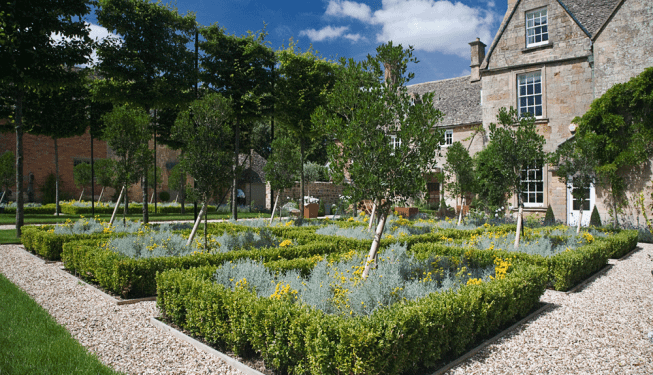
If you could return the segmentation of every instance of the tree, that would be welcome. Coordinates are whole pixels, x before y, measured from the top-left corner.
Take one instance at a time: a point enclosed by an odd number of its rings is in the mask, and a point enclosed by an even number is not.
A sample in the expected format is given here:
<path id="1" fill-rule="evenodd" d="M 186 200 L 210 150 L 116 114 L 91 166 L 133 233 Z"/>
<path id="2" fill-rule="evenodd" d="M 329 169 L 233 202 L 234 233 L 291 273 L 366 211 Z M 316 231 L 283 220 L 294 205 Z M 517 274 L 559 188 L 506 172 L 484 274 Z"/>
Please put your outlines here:
<path id="1" fill-rule="evenodd" d="M 488 212 L 492 208 L 505 207 L 507 198 L 511 190 L 511 186 L 509 176 L 509 171 L 502 167 L 502 162 L 497 153 L 497 145 L 490 143 L 482 150 L 475 155 L 474 160 L 476 175 L 476 185 L 477 201 L 482 202 Z"/>
<path id="2" fill-rule="evenodd" d="M 98 96 L 122 104 L 129 103 L 140 107 L 148 113 L 153 109 L 172 107 L 180 100 L 189 99 L 188 95 L 181 95 L 184 90 L 188 91 L 196 79 L 193 52 L 186 47 L 196 29 L 194 14 L 179 15 L 176 9 L 146 0 L 98 0 L 99 7 L 96 12 L 99 23 L 110 31 L 120 35 L 121 39 L 107 38 L 99 45 L 98 54 L 101 60 L 98 69 L 107 79 L 100 82 Z M 148 162 L 142 175 L 143 201 L 143 222 L 148 223 L 148 188 L 147 175 Z"/>
<path id="3" fill-rule="evenodd" d="M 175 124 L 172 135 L 185 145 L 180 163 L 182 167 L 195 181 L 195 190 L 203 200 L 202 208 L 188 242 L 190 244 L 210 198 L 229 187 L 231 178 L 232 134 L 231 123 L 233 114 L 231 102 L 222 96 L 214 93 L 192 103 L 189 109 L 181 113 Z M 205 248 L 207 239 L 207 225 L 205 220 L 204 228 Z"/>
<path id="4" fill-rule="evenodd" d="M 341 59 L 338 71 L 338 79 L 329 95 L 326 108 L 321 108 L 313 115 L 313 120 L 324 125 L 337 141 L 329 148 L 329 158 L 335 183 L 343 183 L 347 176 L 350 181 L 344 192 L 354 200 L 371 199 L 378 203 L 379 221 L 371 247 L 363 277 L 367 277 L 372 262 L 376 255 L 389 210 L 394 204 L 421 193 L 425 188 L 425 175 L 434 165 L 434 156 L 439 148 L 443 133 L 433 127 L 443 115 L 432 106 L 433 93 L 426 94 L 419 100 L 414 101 L 404 85 L 414 77 L 413 73 L 407 73 L 407 63 L 418 61 L 412 57 L 413 48 L 403 49 L 402 45 L 394 46 L 390 43 L 377 47 L 377 56 L 368 56 L 363 62 Z M 384 82 L 384 69 L 388 79 Z"/>
<path id="5" fill-rule="evenodd" d="M 102 196 L 106 187 L 113 187 L 117 190 L 121 189 L 120 183 L 116 181 L 114 172 L 116 168 L 115 161 L 111 159 L 101 159 L 95 162 L 95 176 L 97 181 L 100 186 L 102 186 L 102 190 L 98 199 L 98 202 L 101 201 Z"/>
<path id="6" fill-rule="evenodd" d="M 21 237 L 21 228 L 24 224 L 23 147 L 23 114 L 25 97 L 29 92 L 45 90 L 64 85 L 69 77 L 67 73 L 72 66 L 86 63 L 91 53 L 91 41 L 89 37 L 89 29 L 83 18 L 90 11 L 89 0 L 22 0 L 0 2 L 0 84 L 6 101 L 10 103 L 11 111 L 10 122 L 16 135 L 16 236 Z"/>
<path id="7" fill-rule="evenodd" d="M 300 168 L 299 172 L 300 190 L 300 213 L 304 210 L 305 183 L 304 166 L 308 143 L 312 140 L 321 138 L 324 134 L 324 129 L 319 124 L 312 121 L 311 117 L 317 108 L 326 104 L 327 95 L 335 82 L 335 65 L 318 56 L 316 52 L 311 49 L 303 53 L 296 48 L 296 44 L 291 43 L 289 47 L 277 52 L 277 57 L 279 61 L 278 78 L 276 82 L 277 98 L 275 105 L 275 114 L 285 129 L 299 142 L 300 154 Z"/>
<path id="8" fill-rule="evenodd" d="M 595 99 L 590 106 L 590 110 L 581 117 L 574 118 L 574 122 L 578 125 L 576 138 L 587 138 L 596 151 L 597 166 L 596 171 L 601 183 L 610 187 L 614 213 L 613 224 L 616 228 L 619 224 L 617 214 L 618 202 L 623 196 L 627 185 L 621 173 L 625 168 L 639 166 L 648 160 L 653 153 L 653 67 L 645 70 L 638 76 L 625 83 L 615 85 L 599 98 Z"/>
<path id="9" fill-rule="evenodd" d="M 144 166 L 148 164 L 151 158 L 151 151 L 148 147 L 148 141 L 150 137 L 148 126 L 150 120 L 149 114 L 140 108 L 127 105 L 113 108 L 115 109 L 102 117 L 105 124 L 104 133 L 104 138 L 115 153 L 118 158 L 116 162 L 116 181 L 128 191 L 131 184 L 135 183 L 143 173 Z M 124 194 L 124 204 L 123 224 L 125 222 L 128 211 L 128 196 Z"/>
<path id="10" fill-rule="evenodd" d="M 474 191 L 475 177 L 473 166 L 473 161 L 466 148 L 459 142 L 455 142 L 448 148 L 446 156 L 446 163 L 444 167 L 447 177 L 451 182 L 447 183 L 447 187 L 455 197 L 460 196 L 461 202 L 461 207 L 459 215 L 458 226 L 462 221 L 462 214 L 465 201 L 465 193 Z"/>
<path id="11" fill-rule="evenodd" d="M 584 205 L 585 201 L 589 199 L 589 186 L 595 184 L 595 171 L 597 166 L 596 149 L 594 149 L 595 144 L 588 138 L 574 138 L 569 140 L 561 145 L 556 152 L 551 154 L 549 158 L 549 163 L 557 168 L 558 178 L 567 186 L 572 188 L 572 197 L 580 203 L 577 229 L 577 233 L 580 233 Z"/>
<path id="12" fill-rule="evenodd" d="M 12 179 L 15 177 L 15 157 L 12 151 L 5 151 L 0 157 L 0 186 L 3 190 L 2 198 L 0 198 L 0 203 L 3 203 L 7 190 L 16 182 Z"/>
<path id="13" fill-rule="evenodd" d="M 301 160 L 299 146 L 294 140 L 287 136 L 281 136 L 272 141 L 272 152 L 264 168 L 266 179 L 270 184 L 272 190 L 277 191 L 277 195 L 274 205 L 271 217 L 271 222 L 274 217 L 274 213 L 276 209 L 281 190 L 291 188 L 295 185 L 296 179 L 299 173 Z"/>
<path id="14" fill-rule="evenodd" d="M 74 167 L 73 172 L 73 176 L 75 185 L 79 188 L 83 188 L 87 186 L 91 183 L 92 179 L 91 174 L 91 165 L 88 163 L 81 163 Z M 83 189 L 82 194 L 83 196 Z M 80 199 L 81 201 L 81 194 Z"/>
<path id="15" fill-rule="evenodd" d="M 492 146 L 493 155 L 496 159 L 502 175 L 506 177 L 506 187 L 510 188 L 506 195 L 514 194 L 518 201 L 518 219 L 514 247 L 518 249 L 523 222 L 523 186 L 522 181 L 524 172 L 531 168 L 541 166 L 546 156 L 543 150 L 545 140 L 543 136 L 538 134 L 536 130 L 535 119 L 530 113 L 520 117 L 515 109 L 511 107 L 509 111 L 502 107 L 497 116 L 499 126 L 493 122 L 489 126 L 489 133 L 490 143 L 488 147 Z"/>
<path id="16" fill-rule="evenodd" d="M 82 135 L 86 131 L 88 124 L 87 109 L 89 92 L 84 85 L 84 75 L 75 71 L 66 74 L 69 76 L 67 85 L 62 87 L 54 88 L 48 91 L 37 91 L 31 92 L 26 95 L 27 106 L 24 112 L 26 131 L 31 134 L 48 136 L 52 138 L 54 143 L 55 185 L 55 198 L 56 206 L 55 213 L 58 217 L 60 210 L 60 184 L 58 139 Z M 90 182 L 90 167 L 89 165 L 88 177 Z"/>
<path id="17" fill-rule="evenodd" d="M 233 116 L 233 143 L 232 192 L 232 218 L 236 221 L 238 217 L 237 204 L 237 184 L 242 168 L 239 160 L 241 132 L 248 132 L 253 125 L 272 110 L 272 84 L 273 78 L 272 69 L 275 61 L 273 51 L 264 43 L 265 33 L 249 33 L 240 37 L 226 34 L 225 30 L 216 25 L 200 28 L 200 33 L 206 39 L 198 45 L 205 54 L 200 58 L 202 67 L 201 80 L 205 88 L 212 92 L 216 92 L 231 100 Z"/>

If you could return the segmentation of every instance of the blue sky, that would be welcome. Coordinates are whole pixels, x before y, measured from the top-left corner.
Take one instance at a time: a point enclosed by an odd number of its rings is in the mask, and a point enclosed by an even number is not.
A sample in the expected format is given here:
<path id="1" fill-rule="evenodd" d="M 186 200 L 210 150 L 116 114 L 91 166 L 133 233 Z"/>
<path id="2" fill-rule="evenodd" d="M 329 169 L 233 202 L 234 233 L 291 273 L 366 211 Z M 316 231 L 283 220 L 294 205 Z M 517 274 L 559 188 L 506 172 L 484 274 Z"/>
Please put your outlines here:
<path id="1" fill-rule="evenodd" d="M 489 46 L 497 31 L 507 7 L 507 0 L 467 0 L 455 2 L 443 0 L 399 0 L 365 1 L 322 0 L 314 1 L 196 0 L 180 0 L 168 2 L 162 1 L 177 7 L 180 13 L 194 12 L 199 23 L 203 25 L 218 24 L 232 34 L 243 35 L 249 30 L 260 31 L 265 26 L 268 36 L 269 45 L 276 50 L 293 38 L 303 50 L 311 45 L 326 58 L 352 57 L 357 60 L 363 59 L 368 54 L 373 54 L 379 44 L 391 40 L 396 44 L 413 45 L 419 63 L 408 68 L 416 75 L 411 84 L 456 77 L 469 74 L 470 50 L 468 43 L 478 37 Z M 97 25 L 97 20 L 91 14 L 92 34 L 100 37 L 107 32 Z"/>

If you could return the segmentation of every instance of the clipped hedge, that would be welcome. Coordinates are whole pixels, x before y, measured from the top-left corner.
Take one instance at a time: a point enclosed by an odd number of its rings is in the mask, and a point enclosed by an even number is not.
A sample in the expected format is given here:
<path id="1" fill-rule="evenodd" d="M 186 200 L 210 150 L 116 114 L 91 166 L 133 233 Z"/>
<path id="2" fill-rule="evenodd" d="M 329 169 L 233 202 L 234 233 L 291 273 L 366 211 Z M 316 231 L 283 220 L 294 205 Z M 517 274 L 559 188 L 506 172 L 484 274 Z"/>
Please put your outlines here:
<path id="1" fill-rule="evenodd" d="M 157 294 L 155 279 L 156 273 L 171 269 L 185 269 L 207 265 L 217 266 L 227 262 L 242 259 L 261 260 L 265 262 L 272 262 L 285 259 L 308 258 L 317 255 L 323 255 L 349 250 L 334 243 L 311 243 L 303 245 L 285 247 L 230 251 L 226 253 L 210 254 L 195 253 L 191 255 L 175 257 L 162 257 L 134 259 L 107 249 L 97 246 L 97 242 L 77 241 L 67 243 L 63 245 L 62 259 L 66 268 L 81 275 L 85 279 L 96 282 L 104 288 L 123 297 L 136 298 L 153 296 Z"/>
<path id="2" fill-rule="evenodd" d="M 158 291 L 157 305 L 168 320 L 211 343 L 242 353 L 252 349 L 259 353 L 267 363 L 282 372 L 302 374 L 395 374 L 423 372 L 457 356 L 502 327 L 515 321 L 532 311 L 538 304 L 548 279 L 545 268 L 524 262 L 516 262 L 505 279 L 464 286 L 456 292 L 433 293 L 426 297 L 413 301 L 402 302 L 376 311 L 371 316 L 351 318 L 326 314 L 313 308 L 295 303 L 290 299 L 259 298 L 253 293 L 245 289 L 230 290 L 211 281 L 215 267 L 205 267 L 188 270 L 172 270 L 158 274 L 156 279 Z"/>
<path id="3" fill-rule="evenodd" d="M 91 206 L 78 206 L 67 204 L 63 204 L 61 207 L 62 212 L 71 215 L 89 215 L 93 212 Z M 172 213 L 179 214 L 182 207 L 178 206 L 165 206 L 157 205 L 157 213 Z M 143 207 L 143 203 L 130 203 L 128 209 L 128 214 L 137 214 L 142 212 Z M 112 214 L 115 206 L 95 206 L 95 214 Z M 154 204 L 148 204 L 148 208 L 149 212 L 154 212 Z M 209 212 L 213 212 L 216 210 L 216 206 L 209 205 L 208 208 Z M 122 204 L 118 210 L 118 214 L 122 214 L 124 211 L 124 207 Z"/>
<path id="4" fill-rule="evenodd" d="M 609 258 L 620 257 L 634 249 L 637 244 L 637 231 L 628 230 L 603 238 L 597 238 L 593 243 L 582 246 L 572 251 L 564 251 L 548 258 L 516 252 L 503 251 L 498 253 L 503 257 L 510 256 L 515 256 L 520 259 L 527 260 L 537 265 L 547 265 L 550 284 L 555 290 L 566 291 L 601 269 L 606 265 Z M 411 250 L 417 254 L 458 255 L 468 252 L 475 252 L 486 253 L 488 257 L 492 252 L 470 248 L 459 248 L 433 243 L 420 243 L 413 246 Z"/>
<path id="5" fill-rule="evenodd" d="M 88 239 L 99 240 L 111 238 L 122 234 L 105 234 L 101 233 L 93 234 L 57 234 L 48 232 L 48 230 L 53 229 L 54 225 L 45 225 L 40 227 L 34 226 L 26 226 L 22 228 L 22 232 L 20 240 L 28 251 L 35 253 L 49 260 L 55 261 L 60 260 L 63 249 L 63 244 L 74 241 Z"/>
<path id="6" fill-rule="evenodd" d="M 28 206 L 23 208 L 25 214 L 45 214 L 43 215 L 51 214 L 55 214 L 56 208 L 56 204 L 52 203 L 36 207 L 30 207 Z M 4 207 L 4 214 L 16 214 L 16 207 Z"/>

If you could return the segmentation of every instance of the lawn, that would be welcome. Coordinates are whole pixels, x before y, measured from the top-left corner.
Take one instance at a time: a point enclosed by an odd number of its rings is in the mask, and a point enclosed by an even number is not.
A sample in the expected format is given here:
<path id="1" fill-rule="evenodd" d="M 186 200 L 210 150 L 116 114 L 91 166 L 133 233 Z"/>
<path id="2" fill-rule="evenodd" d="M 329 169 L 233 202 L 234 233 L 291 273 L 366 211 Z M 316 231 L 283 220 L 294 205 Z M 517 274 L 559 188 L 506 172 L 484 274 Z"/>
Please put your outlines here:
<path id="1" fill-rule="evenodd" d="M 119 374 L 101 363 L 96 356 L 91 354 L 80 344 L 75 340 L 65 328 L 56 323 L 50 315 L 24 292 L 8 280 L 4 275 L 0 274 L 0 374 Z"/>

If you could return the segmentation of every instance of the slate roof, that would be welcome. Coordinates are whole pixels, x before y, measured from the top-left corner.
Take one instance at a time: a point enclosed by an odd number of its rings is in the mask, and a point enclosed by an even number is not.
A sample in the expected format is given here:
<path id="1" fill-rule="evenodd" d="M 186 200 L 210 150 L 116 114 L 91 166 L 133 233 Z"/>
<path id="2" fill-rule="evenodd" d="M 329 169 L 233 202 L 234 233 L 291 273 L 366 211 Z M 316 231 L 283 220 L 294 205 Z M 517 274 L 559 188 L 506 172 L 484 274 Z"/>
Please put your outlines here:
<path id="1" fill-rule="evenodd" d="M 444 114 L 443 121 L 437 125 L 442 126 L 449 126 L 482 122 L 482 109 L 480 100 L 481 96 L 481 81 L 470 83 L 470 76 L 454 78 L 412 85 L 407 87 L 408 92 L 422 95 L 428 92 L 434 92 L 433 106 Z"/>
<path id="2" fill-rule="evenodd" d="M 582 27 L 589 33 L 590 37 L 596 36 L 596 34 L 609 18 L 615 9 L 623 0 L 559 0 L 559 2 Z"/>

